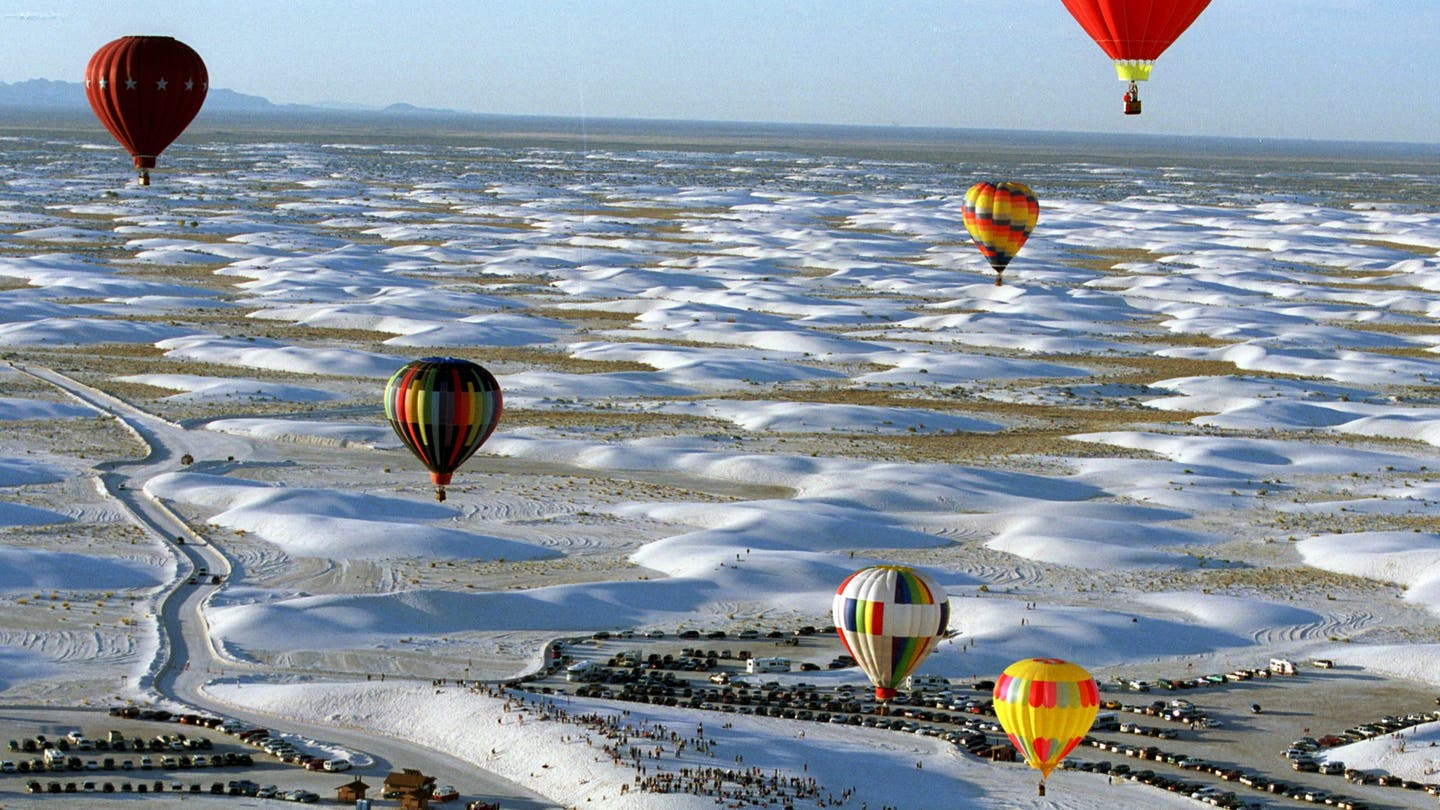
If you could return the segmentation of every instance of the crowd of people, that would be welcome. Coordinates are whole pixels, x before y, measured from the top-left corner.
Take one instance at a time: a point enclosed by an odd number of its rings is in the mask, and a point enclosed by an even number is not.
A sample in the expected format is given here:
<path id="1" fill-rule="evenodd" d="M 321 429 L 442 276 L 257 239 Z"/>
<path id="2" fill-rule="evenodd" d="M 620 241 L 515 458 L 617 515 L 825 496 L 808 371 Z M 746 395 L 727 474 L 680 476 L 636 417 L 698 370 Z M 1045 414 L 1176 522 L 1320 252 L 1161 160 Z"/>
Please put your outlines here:
<path id="1" fill-rule="evenodd" d="M 527 716 L 534 722 L 555 722 L 578 727 L 575 732 L 562 735 L 561 742 L 583 744 L 596 749 L 595 760 L 634 770 L 633 778 L 617 788 L 622 795 L 634 792 L 695 795 L 713 798 L 716 805 L 734 808 L 751 807 L 791 809 L 799 807 L 845 807 L 856 794 L 853 787 L 835 791 L 824 787 L 809 772 L 808 763 L 802 765 L 802 773 L 788 773 L 745 765 L 743 754 L 734 754 L 723 766 L 715 762 L 723 755 L 714 737 L 707 736 L 703 721 L 683 730 L 631 714 L 630 710 L 572 712 L 551 697 L 512 691 L 486 684 L 438 680 L 434 685 L 439 689 L 454 683 L 481 695 L 503 700 L 501 722 L 508 713 L 516 724 L 524 724 Z"/>

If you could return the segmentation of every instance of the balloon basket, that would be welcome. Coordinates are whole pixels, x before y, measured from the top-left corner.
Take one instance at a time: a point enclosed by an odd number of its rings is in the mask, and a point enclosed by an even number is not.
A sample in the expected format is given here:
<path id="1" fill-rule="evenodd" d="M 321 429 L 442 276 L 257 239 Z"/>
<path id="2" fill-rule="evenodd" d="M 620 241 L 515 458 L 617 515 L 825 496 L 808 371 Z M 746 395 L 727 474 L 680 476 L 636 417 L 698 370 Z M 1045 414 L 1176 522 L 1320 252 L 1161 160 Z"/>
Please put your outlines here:
<path id="1" fill-rule="evenodd" d="M 437 487 L 434 494 L 435 500 L 438 502 L 444 502 L 447 496 L 444 487 Z"/>
<path id="2" fill-rule="evenodd" d="M 151 186 L 151 181 L 150 174 L 148 169 L 142 169 L 139 176 L 139 186 Z"/>
<path id="3" fill-rule="evenodd" d="M 1046 787 L 1043 781 L 1037 784 L 1037 795 L 1040 797 L 1046 797 Z"/>

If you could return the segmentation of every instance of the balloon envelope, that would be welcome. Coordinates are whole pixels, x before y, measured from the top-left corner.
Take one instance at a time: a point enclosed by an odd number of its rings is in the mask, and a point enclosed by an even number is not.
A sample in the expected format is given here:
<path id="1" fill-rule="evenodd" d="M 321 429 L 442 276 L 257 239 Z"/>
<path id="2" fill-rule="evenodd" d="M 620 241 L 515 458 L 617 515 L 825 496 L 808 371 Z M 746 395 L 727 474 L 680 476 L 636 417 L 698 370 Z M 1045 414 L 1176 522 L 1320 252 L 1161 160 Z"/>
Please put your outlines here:
<path id="1" fill-rule="evenodd" d="M 893 697 L 896 689 L 934 649 L 947 630 L 949 614 L 948 596 L 930 576 L 907 567 L 882 565 L 863 569 L 851 575 L 839 587 L 833 599 L 832 612 L 835 626 L 842 642 L 876 688 L 877 698 L 884 700 Z"/>
<path id="2" fill-rule="evenodd" d="M 195 51 L 175 38 L 159 36 L 127 36 L 112 41 L 101 47 L 91 58 L 85 72 L 86 94 L 93 111 L 112 136 L 131 153 L 136 168 L 154 168 L 157 156 L 179 136 L 199 112 L 208 90 L 208 76 L 204 63 Z"/>
<path id="3" fill-rule="evenodd" d="M 1137 81 L 1148 79 L 1153 62 L 1187 29 L 1207 6 L 1211 0 L 1061 0 L 1074 18 L 1116 64 L 1117 72 L 1122 80 Z"/>
<path id="4" fill-rule="evenodd" d="M 1016 662 L 1006 668 L 996 683 L 992 697 L 997 717 L 1012 743 L 1030 766 L 1041 771 L 1042 781 L 1081 741 L 1095 720 L 1099 705 L 1098 688 L 1093 678 L 1083 667 L 1057 659 L 1033 658 Z"/>
<path id="5" fill-rule="evenodd" d="M 963 219 L 966 228 L 975 243 L 997 274 L 1002 273 L 1027 240 L 1038 221 L 1039 207 L 1037 198 L 1028 186 L 1017 182 L 1003 182 L 995 183 L 982 181 L 971 186 L 967 191 L 963 207 Z"/>
<path id="6" fill-rule="evenodd" d="M 433 357 L 412 361 L 394 373 L 386 385 L 384 403 L 386 416 L 398 437 L 430 471 L 432 480 L 438 488 L 436 497 L 443 500 L 443 486 L 449 483 L 453 472 L 479 448 L 495 429 L 503 409 L 502 393 L 494 377 L 481 366 L 464 359 Z"/>

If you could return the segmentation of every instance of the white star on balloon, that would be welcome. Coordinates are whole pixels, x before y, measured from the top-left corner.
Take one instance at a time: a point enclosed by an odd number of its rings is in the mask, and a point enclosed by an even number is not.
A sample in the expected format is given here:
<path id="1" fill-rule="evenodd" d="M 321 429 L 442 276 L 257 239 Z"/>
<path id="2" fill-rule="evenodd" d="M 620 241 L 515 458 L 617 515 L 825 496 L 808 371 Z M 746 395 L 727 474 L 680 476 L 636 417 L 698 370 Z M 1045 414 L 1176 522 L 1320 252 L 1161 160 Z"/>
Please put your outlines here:
<path id="1" fill-rule="evenodd" d="M 108 80 L 102 77 L 99 81 L 99 86 L 101 90 L 107 89 L 108 85 Z"/>
<path id="2" fill-rule="evenodd" d="M 131 90 L 136 89 L 137 81 L 132 78 L 127 78 L 125 84 L 126 90 Z"/>
<path id="3" fill-rule="evenodd" d="M 184 89 L 187 91 L 193 90 L 194 83 L 192 79 L 188 79 L 184 85 Z"/>
<path id="4" fill-rule="evenodd" d="M 167 89 L 167 79 L 162 78 L 157 81 L 156 85 L 156 89 L 162 91 Z"/>

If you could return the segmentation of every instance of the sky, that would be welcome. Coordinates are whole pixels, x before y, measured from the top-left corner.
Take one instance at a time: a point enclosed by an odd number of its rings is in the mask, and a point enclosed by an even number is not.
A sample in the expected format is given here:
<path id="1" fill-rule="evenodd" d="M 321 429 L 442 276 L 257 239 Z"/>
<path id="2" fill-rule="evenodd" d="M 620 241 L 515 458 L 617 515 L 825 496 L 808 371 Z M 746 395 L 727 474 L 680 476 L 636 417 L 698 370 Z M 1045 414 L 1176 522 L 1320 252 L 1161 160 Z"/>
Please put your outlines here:
<path id="1" fill-rule="evenodd" d="M 1057 0 L 842 0 L 407 0 L 218 0 L 99 2 L 95 0 L 0 0 L 0 82 L 42 78 L 79 81 L 91 52 L 112 38 L 133 33 L 180 37 L 205 58 L 213 85 L 286 103 L 410 104 L 496 114 L 953 127 L 1440 143 L 1440 113 L 1433 78 L 1440 75 L 1440 3 L 1435 0 L 1216 0 L 1158 61 L 1150 83 L 1142 86 L 1143 116 L 1121 114 L 1123 88 L 1106 57 Z"/>

